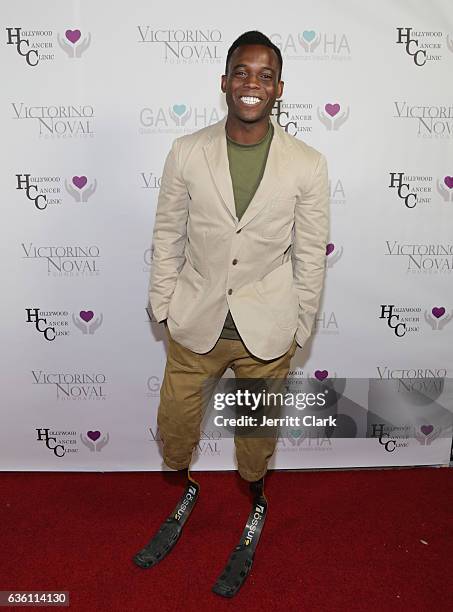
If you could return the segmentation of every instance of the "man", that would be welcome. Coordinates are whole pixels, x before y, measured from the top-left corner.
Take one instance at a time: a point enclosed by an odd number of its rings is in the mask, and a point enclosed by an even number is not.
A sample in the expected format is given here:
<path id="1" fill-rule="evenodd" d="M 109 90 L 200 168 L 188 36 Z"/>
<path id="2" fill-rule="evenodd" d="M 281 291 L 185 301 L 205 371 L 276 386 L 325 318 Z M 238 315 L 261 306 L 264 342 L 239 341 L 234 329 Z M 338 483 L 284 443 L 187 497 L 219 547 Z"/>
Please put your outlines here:
<path id="1" fill-rule="evenodd" d="M 167 466 L 188 477 L 187 488 L 178 506 L 150 543 L 133 558 L 140 567 L 150 567 L 162 559 L 176 542 L 198 496 L 198 485 L 190 476 L 189 467 L 193 450 L 199 440 L 202 411 L 202 388 L 207 379 L 219 379 L 229 366 L 240 379 L 286 379 L 297 345 L 303 346 L 311 334 L 323 284 L 328 227 L 328 184 L 326 160 L 318 151 L 285 132 L 270 113 L 283 92 L 281 51 L 263 34 L 254 30 L 241 35 L 230 47 L 221 84 L 228 108 L 228 116 L 215 124 L 175 140 L 165 162 L 154 227 L 150 301 L 155 318 L 166 326 L 169 344 L 157 422 L 163 443 L 163 458 Z M 239 474 L 249 483 L 255 501 L 243 536 L 213 590 L 226 597 L 234 596 L 249 572 L 267 508 L 262 482 L 276 444 L 276 436 L 250 437 L 236 435 L 235 442 Z"/>

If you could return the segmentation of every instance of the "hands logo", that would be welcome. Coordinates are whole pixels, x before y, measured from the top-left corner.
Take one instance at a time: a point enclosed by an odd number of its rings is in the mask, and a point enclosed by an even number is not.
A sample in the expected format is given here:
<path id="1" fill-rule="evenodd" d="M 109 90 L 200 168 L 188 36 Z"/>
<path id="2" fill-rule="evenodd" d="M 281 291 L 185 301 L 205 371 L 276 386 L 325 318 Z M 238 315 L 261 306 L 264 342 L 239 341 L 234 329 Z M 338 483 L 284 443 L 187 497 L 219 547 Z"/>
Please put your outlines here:
<path id="1" fill-rule="evenodd" d="M 184 126 L 192 114 L 192 109 L 187 109 L 186 105 L 182 104 L 176 104 L 171 108 L 169 108 L 169 114 L 170 116 L 177 126 Z"/>
<path id="2" fill-rule="evenodd" d="M 448 34 L 446 38 L 447 43 L 447 47 L 449 50 L 449 51 L 453 53 L 453 38 L 450 38 L 450 37 Z"/>
<path id="3" fill-rule="evenodd" d="M 426 309 L 424 315 L 425 320 L 431 328 L 435 331 L 440 331 L 452 320 L 453 316 L 453 311 L 446 315 L 446 311 L 445 307 L 433 307 L 430 313 Z"/>
<path id="4" fill-rule="evenodd" d="M 314 51 L 319 45 L 321 41 L 321 35 L 312 30 L 305 30 L 303 33 L 298 35 L 299 43 L 305 51 L 309 53 L 313 53 Z"/>
<path id="5" fill-rule="evenodd" d="M 341 247 L 336 249 L 334 243 L 328 243 L 326 246 L 327 267 L 332 268 L 337 262 L 341 257 L 343 253 L 343 247 Z"/>
<path id="6" fill-rule="evenodd" d="M 96 179 L 87 186 L 88 180 L 86 176 L 74 176 L 70 184 L 66 178 L 65 181 L 65 186 L 66 190 L 73 198 L 77 202 L 87 202 L 91 195 L 96 191 L 97 185 L 97 181 Z"/>
<path id="7" fill-rule="evenodd" d="M 349 116 L 349 107 L 344 111 L 340 113 L 341 107 L 339 103 L 327 103 L 324 107 L 323 111 L 318 107 L 317 111 L 318 117 L 322 124 L 330 131 L 334 130 L 335 131 L 339 129 L 347 120 Z"/>
<path id="8" fill-rule="evenodd" d="M 94 312 L 91 310 L 86 311 L 82 310 L 79 314 L 79 317 L 76 317 L 73 313 L 72 319 L 75 326 L 84 334 L 92 335 L 101 325 L 103 321 L 103 317 L 102 313 L 98 316 L 94 317 Z"/>
<path id="9" fill-rule="evenodd" d="M 108 432 L 101 437 L 101 432 L 97 430 L 92 432 L 91 430 L 86 433 L 86 436 L 80 433 L 80 438 L 83 444 L 92 452 L 100 452 L 105 445 L 109 442 L 109 436 Z"/>
<path id="10" fill-rule="evenodd" d="M 444 176 L 443 180 L 439 179 L 437 181 L 437 190 L 440 195 L 445 202 L 453 202 L 453 176 Z"/>
<path id="11" fill-rule="evenodd" d="M 424 446 L 429 446 L 433 440 L 434 440 L 438 437 L 440 433 L 440 429 L 436 429 L 430 424 L 425 424 L 420 427 L 419 430 L 415 429 L 415 437 L 420 444 Z"/>
<path id="12" fill-rule="evenodd" d="M 89 46 L 91 42 L 91 34 L 89 33 L 84 37 L 79 29 L 71 30 L 67 29 L 63 38 L 58 33 L 57 37 L 58 43 L 61 48 L 69 58 L 80 58 L 81 56 Z"/>

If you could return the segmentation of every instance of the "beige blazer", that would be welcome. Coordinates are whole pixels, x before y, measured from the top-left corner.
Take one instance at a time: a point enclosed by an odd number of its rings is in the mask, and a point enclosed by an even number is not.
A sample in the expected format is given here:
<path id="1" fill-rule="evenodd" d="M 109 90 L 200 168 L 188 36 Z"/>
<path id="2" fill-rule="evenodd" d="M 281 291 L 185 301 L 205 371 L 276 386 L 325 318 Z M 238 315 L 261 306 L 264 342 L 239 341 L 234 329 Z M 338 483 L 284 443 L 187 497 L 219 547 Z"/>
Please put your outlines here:
<path id="1" fill-rule="evenodd" d="M 315 149 L 284 131 L 272 116 L 274 132 L 263 177 L 253 198 L 240 221 L 236 217 L 234 197 L 228 161 L 224 119 L 194 133 L 175 139 L 165 162 L 155 218 L 149 297 L 152 310 L 157 322 L 167 318 L 169 333 L 179 343 L 197 353 L 205 353 L 212 349 L 219 337 L 229 307 L 238 330 L 248 350 L 256 357 L 267 360 L 281 356 L 289 349 L 295 336 L 298 344 L 302 347 L 311 334 L 323 284 L 328 234 L 328 182 L 326 158 Z"/>

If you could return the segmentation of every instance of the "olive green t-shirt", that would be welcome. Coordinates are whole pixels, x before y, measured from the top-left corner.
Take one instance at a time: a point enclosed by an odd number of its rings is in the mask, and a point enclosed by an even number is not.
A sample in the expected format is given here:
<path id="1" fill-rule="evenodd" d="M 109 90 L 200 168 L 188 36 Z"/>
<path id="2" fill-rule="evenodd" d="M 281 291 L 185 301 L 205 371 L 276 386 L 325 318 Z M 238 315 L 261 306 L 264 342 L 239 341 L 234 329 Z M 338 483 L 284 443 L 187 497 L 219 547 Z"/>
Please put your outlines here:
<path id="1" fill-rule="evenodd" d="M 239 220 L 240 220 L 246 210 L 258 187 L 264 173 L 269 150 L 273 135 L 274 129 L 272 123 L 269 121 L 269 128 L 266 135 L 259 142 L 252 144 L 241 144 L 234 141 L 226 134 L 229 165 L 235 201 L 236 214 Z M 225 338 L 239 340 L 241 339 L 229 310 L 228 311 L 220 337 Z M 237 265 L 240 265 L 240 260 Z"/>

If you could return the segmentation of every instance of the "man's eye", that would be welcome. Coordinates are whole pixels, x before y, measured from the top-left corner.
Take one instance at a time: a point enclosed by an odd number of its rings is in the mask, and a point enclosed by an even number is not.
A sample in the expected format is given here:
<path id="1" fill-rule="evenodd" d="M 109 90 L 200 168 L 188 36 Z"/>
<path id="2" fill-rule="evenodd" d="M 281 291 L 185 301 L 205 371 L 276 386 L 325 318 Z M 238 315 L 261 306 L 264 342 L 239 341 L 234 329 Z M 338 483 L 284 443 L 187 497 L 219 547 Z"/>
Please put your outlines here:
<path id="1" fill-rule="evenodd" d="M 272 75 L 270 74 L 263 74 L 262 76 L 266 79 L 272 79 Z"/>
<path id="2" fill-rule="evenodd" d="M 243 71 L 236 71 L 235 74 L 238 75 L 245 75 L 245 72 Z"/>

